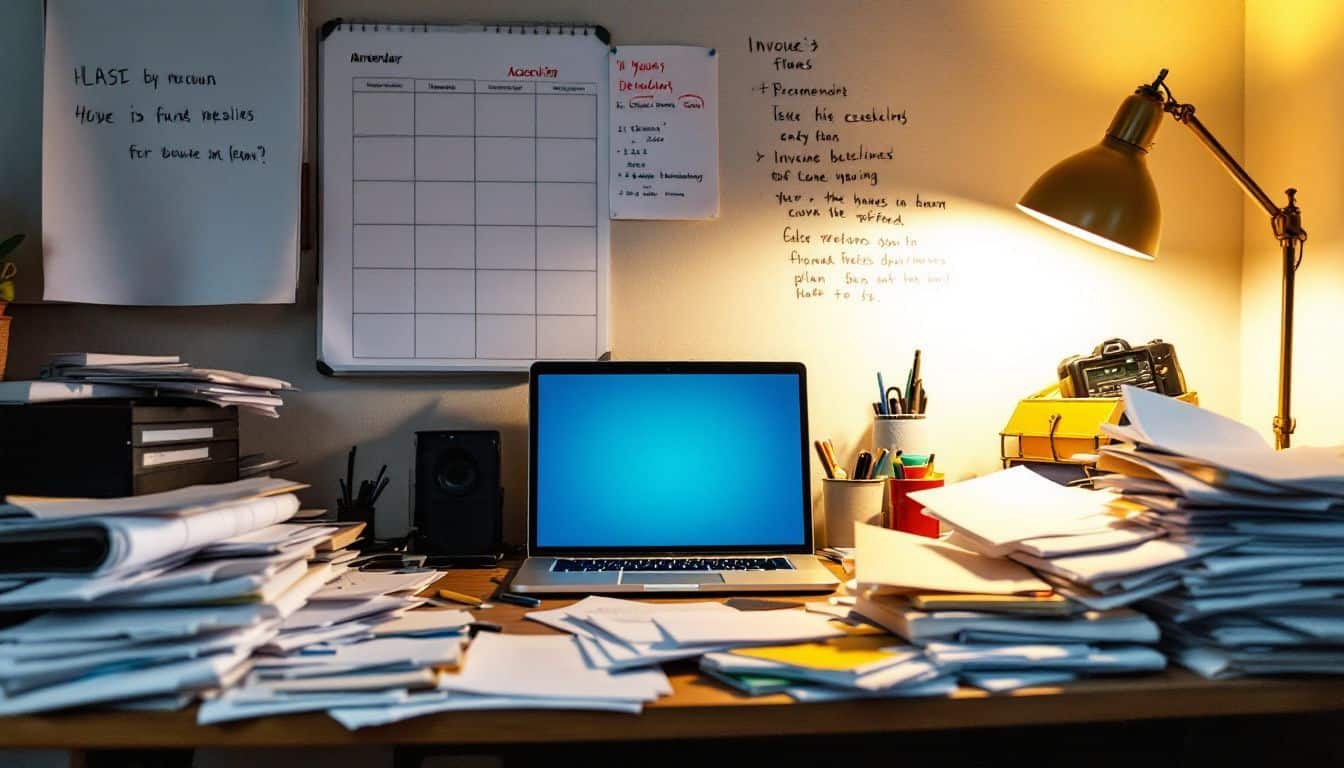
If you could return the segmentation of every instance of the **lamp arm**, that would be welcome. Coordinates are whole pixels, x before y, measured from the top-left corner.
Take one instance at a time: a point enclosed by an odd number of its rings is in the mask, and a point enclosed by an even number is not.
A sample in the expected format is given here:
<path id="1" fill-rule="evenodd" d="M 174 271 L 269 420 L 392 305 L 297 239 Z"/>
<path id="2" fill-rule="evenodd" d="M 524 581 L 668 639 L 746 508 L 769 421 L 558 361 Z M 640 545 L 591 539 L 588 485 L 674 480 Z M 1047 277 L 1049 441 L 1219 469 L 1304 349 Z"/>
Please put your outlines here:
<path id="1" fill-rule="evenodd" d="M 1179 122 L 1187 126 L 1201 143 L 1211 152 L 1245 191 L 1272 217 L 1280 216 L 1281 209 L 1196 116 L 1193 105 L 1178 103 L 1170 99 L 1163 108 Z"/>
<path id="2" fill-rule="evenodd" d="M 1276 447 L 1281 450 L 1289 447 L 1295 424 L 1291 414 L 1291 395 L 1295 277 L 1307 235 L 1301 224 L 1301 212 L 1295 201 L 1296 189 L 1287 189 L 1287 206 L 1278 206 L 1195 115 L 1194 105 L 1178 103 L 1163 82 L 1167 73 L 1164 69 L 1149 89 L 1154 93 L 1159 86 L 1167 93 L 1163 109 L 1179 122 L 1185 124 L 1225 168 L 1238 183 L 1270 215 L 1273 232 L 1282 249 L 1283 269 L 1277 414 L 1273 422 Z"/>

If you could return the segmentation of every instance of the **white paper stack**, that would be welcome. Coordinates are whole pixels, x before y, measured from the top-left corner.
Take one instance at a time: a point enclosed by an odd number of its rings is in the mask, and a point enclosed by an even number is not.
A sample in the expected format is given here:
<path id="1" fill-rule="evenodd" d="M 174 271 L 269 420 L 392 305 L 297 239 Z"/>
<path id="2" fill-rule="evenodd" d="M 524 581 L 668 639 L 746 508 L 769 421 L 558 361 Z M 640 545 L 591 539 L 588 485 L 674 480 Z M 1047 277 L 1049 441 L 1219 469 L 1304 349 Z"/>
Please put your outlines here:
<path id="1" fill-rule="evenodd" d="M 278 416 L 276 409 L 283 404 L 281 392 L 294 389 L 288 382 L 268 377 L 250 375 L 231 371 L 193 367 L 174 356 L 150 356 L 85 353 L 54 354 L 42 373 L 43 382 L 19 382 L 28 386 L 22 390 L 11 387 L 10 399 L 20 401 L 67 399 L 145 397 L 170 397 L 206 401 L 222 406 L 234 406 L 270 417 Z M 69 384 L 64 393 L 44 384 Z"/>
<path id="2" fill-rule="evenodd" d="M 1163 578 L 1172 585 L 1138 605 L 1160 621 L 1174 659 L 1209 678 L 1249 674 L 1338 674 L 1344 671 L 1344 479 L 1344 450 L 1316 448 L 1273 449 L 1253 428 L 1188 404 L 1129 387 L 1123 394 L 1129 425 L 1106 429 L 1112 436 L 1129 444 L 1103 447 L 1102 468 L 1119 473 L 1101 481 L 1143 509 L 1140 520 L 1165 532 L 1171 541 L 1193 542 L 1197 548 L 1220 542 L 1224 545 L 1183 562 Z"/>
<path id="3" fill-rule="evenodd" d="M 937 678 L 957 679 L 995 692 L 1044 682 L 1037 673 L 1048 673 L 1048 683 L 1086 675 L 1138 673 L 1164 669 L 1165 657 L 1154 647 L 1159 639 L 1159 627 L 1147 616 L 1131 610 L 1090 611 L 1052 594 L 1050 586 L 1017 562 L 940 541 L 861 524 L 856 529 L 856 561 L 860 593 L 853 612 L 903 638 L 919 650 L 919 658 L 936 672 Z M 924 604 L 975 606 L 971 609 L 925 608 Z M 992 526 L 982 528 L 987 536 Z"/>
<path id="4" fill-rule="evenodd" d="M 911 494 L 911 498 L 924 505 L 926 514 L 942 521 L 953 531 L 947 542 L 987 556 L 1009 558 L 1032 569 L 1054 589 L 1094 610 L 1103 611 L 1129 605 L 1177 587 L 1181 567 L 1243 542 L 1245 537 L 1192 535 L 1172 536 L 1146 518 L 1135 518 L 1133 506 L 1125 504 L 1116 494 L 1061 486 L 1021 466 L 960 483 Z"/>
<path id="5" fill-rule="evenodd" d="M 231 685 L 247 673 L 254 651 L 274 641 L 286 623 L 345 566 L 310 560 L 319 541 L 305 532 L 304 545 L 237 549 L 236 543 L 257 539 L 278 540 L 287 520 L 298 508 L 295 483 L 268 479 L 193 488 L 127 499 L 67 500 L 11 499 L 0 511 L 0 546 L 7 554 L 0 569 L 16 578 L 0 595 L 0 610 L 37 612 L 0 629 L 0 715 L 19 714 L 95 704 L 189 703 L 198 693 Z"/>

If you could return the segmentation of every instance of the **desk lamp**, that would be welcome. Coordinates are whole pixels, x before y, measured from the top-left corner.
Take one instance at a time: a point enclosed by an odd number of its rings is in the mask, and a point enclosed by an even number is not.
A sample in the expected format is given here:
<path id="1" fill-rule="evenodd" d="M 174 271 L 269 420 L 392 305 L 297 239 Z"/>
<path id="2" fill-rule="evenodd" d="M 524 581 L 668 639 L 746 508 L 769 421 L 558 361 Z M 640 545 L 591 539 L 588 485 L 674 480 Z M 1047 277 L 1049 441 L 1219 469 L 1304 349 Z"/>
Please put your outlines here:
<path id="1" fill-rule="evenodd" d="M 1161 225 L 1161 212 L 1156 190 L 1145 160 L 1164 112 L 1170 113 L 1176 121 L 1187 126 L 1249 195 L 1269 214 L 1273 233 L 1283 252 L 1283 272 L 1278 409 L 1273 425 L 1278 449 L 1288 448 L 1295 423 L 1290 414 L 1294 281 L 1306 238 L 1295 199 L 1296 189 L 1287 188 L 1287 206 L 1279 207 L 1195 116 L 1195 106 L 1178 102 L 1165 82 L 1169 70 L 1163 68 L 1151 84 L 1142 85 L 1123 101 L 1100 144 L 1068 157 L 1043 173 L 1018 202 L 1017 207 L 1030 216 L 1087 241 L 1138 258 L 1150 260 L 1156 257 Z"/>

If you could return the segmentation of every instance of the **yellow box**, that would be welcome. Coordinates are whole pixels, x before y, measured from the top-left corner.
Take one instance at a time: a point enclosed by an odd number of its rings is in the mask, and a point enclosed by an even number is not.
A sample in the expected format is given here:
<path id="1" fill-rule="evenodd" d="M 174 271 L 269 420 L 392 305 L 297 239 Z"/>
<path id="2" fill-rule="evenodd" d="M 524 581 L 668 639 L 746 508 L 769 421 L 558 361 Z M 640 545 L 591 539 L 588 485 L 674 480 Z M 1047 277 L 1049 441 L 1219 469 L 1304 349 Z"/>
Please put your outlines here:
<path id="1" fill-rule="evenodd" d="M 1020 461 L 1072 464 L 1092 464 L 1099 449 L 1110 441 L 1100 430 L 1102 424 L 1119 424 L 1123 416 L 1123 404 L 1121 398 L 1071 398 L 1060 395 L 1060 384 L 1054 384 L 1020 401 L 1007 424 L 1001 432 L 1001 460 L 1005 466 Z M 1189 391 L 1178 399 L 1198 405 L 1198 395 Z"/>

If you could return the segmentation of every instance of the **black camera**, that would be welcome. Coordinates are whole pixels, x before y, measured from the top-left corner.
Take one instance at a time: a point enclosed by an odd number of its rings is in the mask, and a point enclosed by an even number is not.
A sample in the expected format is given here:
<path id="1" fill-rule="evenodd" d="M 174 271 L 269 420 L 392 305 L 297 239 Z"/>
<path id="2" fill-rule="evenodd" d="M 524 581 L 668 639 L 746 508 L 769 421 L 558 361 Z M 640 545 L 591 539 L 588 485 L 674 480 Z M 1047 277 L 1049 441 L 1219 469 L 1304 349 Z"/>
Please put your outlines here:
<path id="1" fill-rule="evenodd" d="M 1156 339 L 1139 347 L 1132 347 L 1125 339 L 1115 338 L 1104 341 L 1095 347 L 1089 356 L 1074 355 L 1061 361 L 1057 370 L 1061 383 L 1061 393 L 1067 397 L 1119 397 L 1122 385 L 1127 384 L 1174 397 L 1186 393 L 1185 380 L 1172 344 Z"/>

